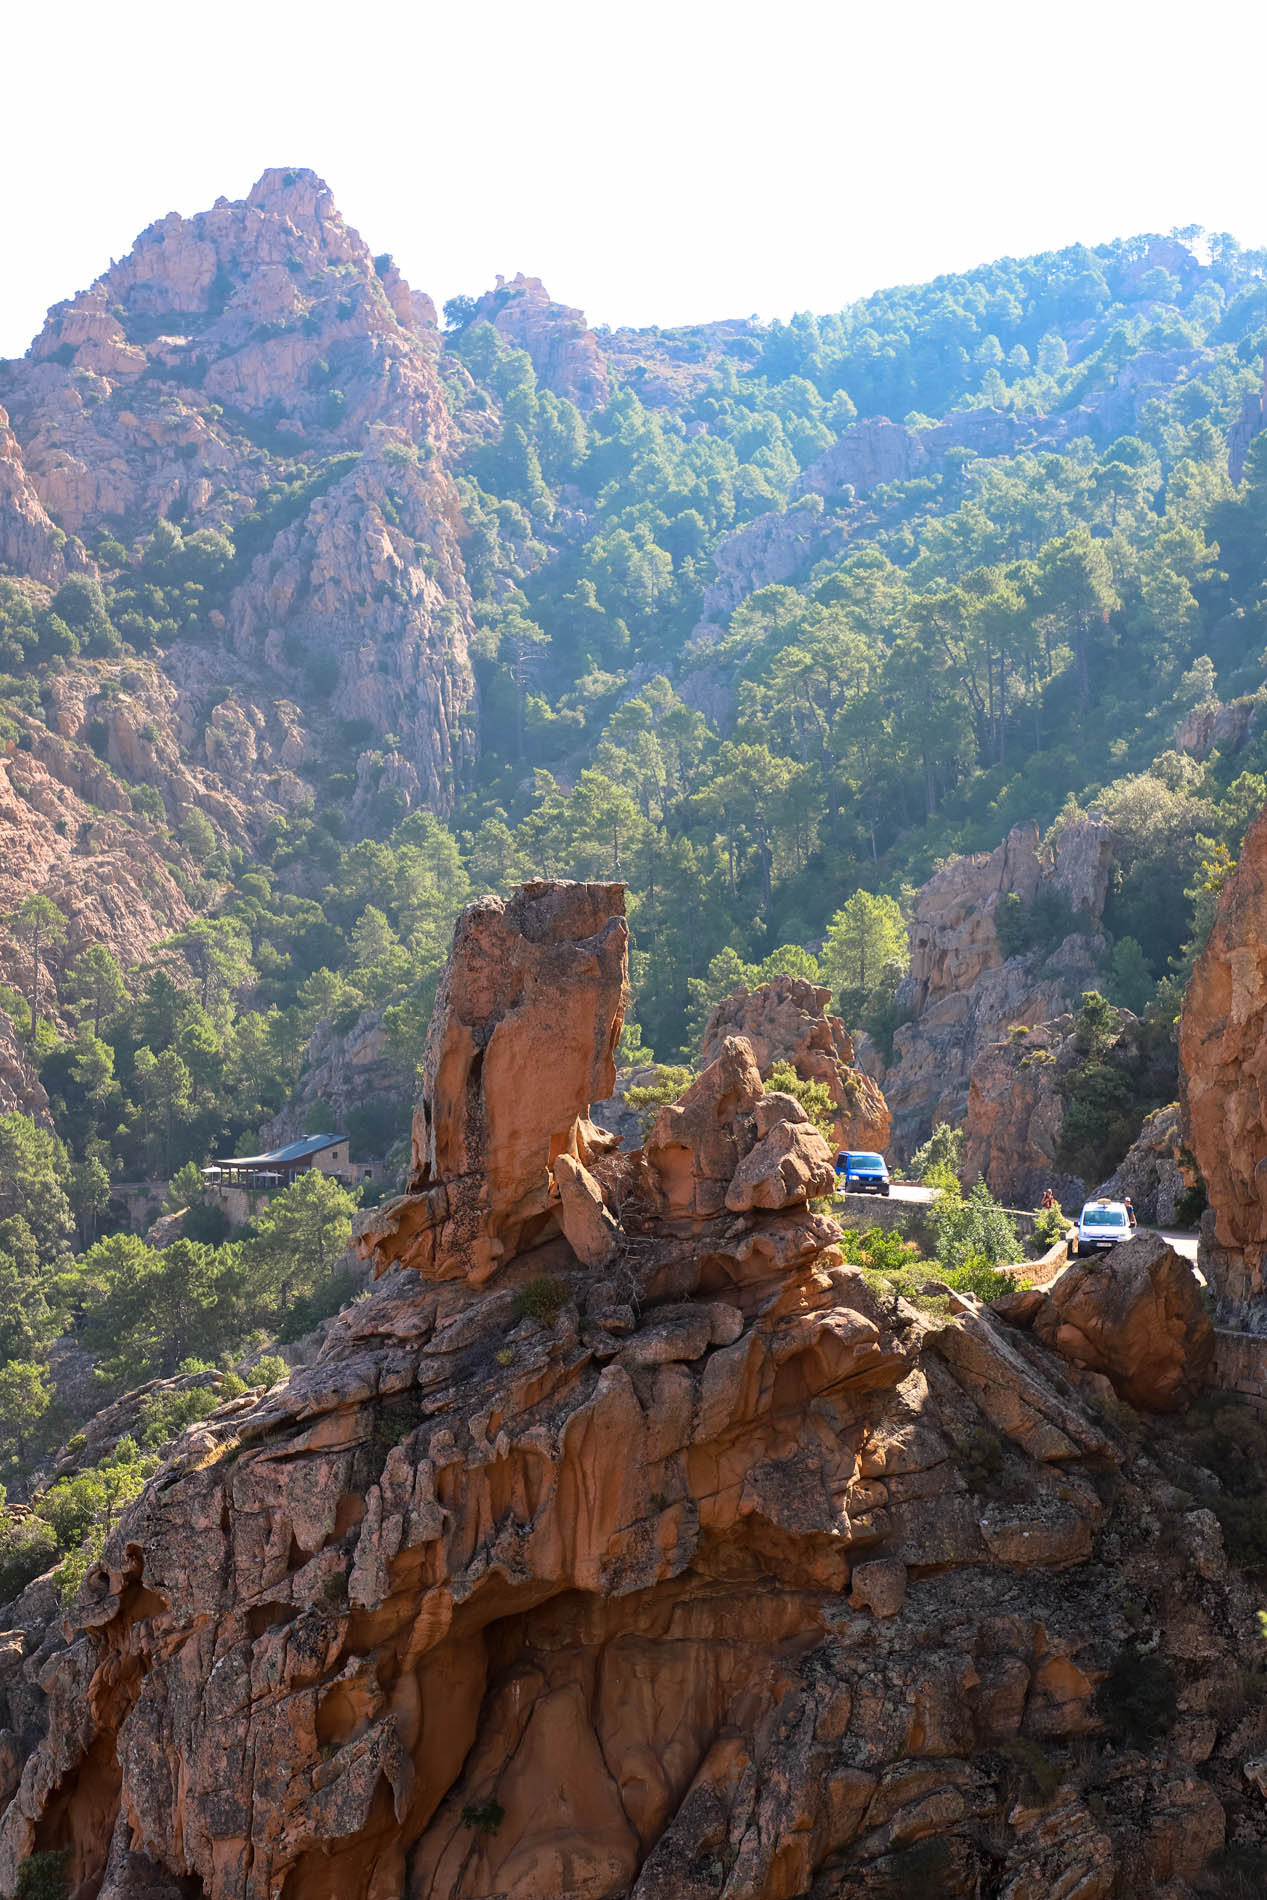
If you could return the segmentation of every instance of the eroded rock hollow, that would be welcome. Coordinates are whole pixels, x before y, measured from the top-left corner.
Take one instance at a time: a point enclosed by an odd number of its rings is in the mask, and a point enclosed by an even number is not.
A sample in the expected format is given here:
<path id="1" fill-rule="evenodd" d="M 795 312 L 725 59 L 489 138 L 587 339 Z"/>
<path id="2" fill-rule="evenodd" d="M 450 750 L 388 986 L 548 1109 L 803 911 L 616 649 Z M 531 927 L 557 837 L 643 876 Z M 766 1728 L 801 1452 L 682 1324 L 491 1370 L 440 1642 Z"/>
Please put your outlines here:
<path id="1" fill-rule="evenodd" d="M 361 1235 L 381 1275 L 373 1292 L 339 1316 L 313 1366 L 192 1426 L 112 1536 L 62 1628 L 46 1581 L 11 1606 L 4 1645 L 0 1892 L 33 1850 L 66 1849 L 75 1900 L 493 1900 L 762 1900 L 903 1893 L 1109 1896 L 1119 1874 L 1182 1883 L 1223 1843 L 1224 1801 L 1240 1770 L 1219 1756 L 1220 1685 L 1237 1681 L 1254 1613 L 1209 1512 L 1147 1494 L 1139 1455 L 1099 1404 L 1109 1388 L 975 1306 L 948 1324 L 875 1292 L 834 1246 L 840 1230 L 812 1204 L 832 1183 L 831 1155 L 794 1098 L 766 1092 L 750 1044 L 734 1036 L 630 1155 L 587 1122 L 588 1100 L 608 1093 L 626 983 L 621 887 L 535 884 L 464 913 L 428 1041 L 410 1188 Z M 1163 1747 L 1116 1760 L 1109 1801 L 1090 1798 L 1072 1743 L 1102 1729 L 1093 1692 L 1137 1631 L 1140 1602 L 1177 1689 L 1175 1732 Z"/>

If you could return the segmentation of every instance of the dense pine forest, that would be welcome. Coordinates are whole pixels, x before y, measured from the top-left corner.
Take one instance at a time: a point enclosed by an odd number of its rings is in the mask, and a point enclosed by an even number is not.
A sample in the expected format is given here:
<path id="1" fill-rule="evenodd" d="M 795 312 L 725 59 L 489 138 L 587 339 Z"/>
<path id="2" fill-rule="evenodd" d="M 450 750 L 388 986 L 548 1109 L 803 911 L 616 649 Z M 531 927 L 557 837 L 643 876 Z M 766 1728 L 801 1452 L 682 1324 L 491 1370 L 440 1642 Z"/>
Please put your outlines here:
<path id="1" fill-rule="evenodd" d="M 834 315 L 591 333 L 598 381 L 562 394 L 507 335 L 519 285 L 449 302 L 434 342 L 470 619 L 474 692 L 432 796 L 418 793 L 407 734 L 347 704 L 331 652 L 287 635 L 270 662 L 306 721 L 305 796 L 241 829 L 195 798 L 173 805 L 157 768 L 131 777 L 111 745 L 114 715 L 153 696 L 156 676 L 204 681 L 195 729 L 172 736 L 155 715 L 134 723 L 153 760 L 193 749 L 232 778 L 235 682 L 205 683 L 236 589 L 273 579 L 287 533 L 374 466 L 383 517 L 431 573 L 439 558 L 417 523 L 418 495 L 438 452 L 352 420 L 352 358 L 319 357 L 305 371 L 306 434 L 286 429 L 287 391 L 261 410 L 210 404 L 236 451 L 195 511 L 179 493 L 158 515 L 116 514 L 61 539 L 76 561 L 56 584 L 0 575 L 0 741 L 33 755 L 76 695 L 89 767 L 183 895 L 185 920 L 130 968 L 106 942 L 69 944 L 64 910 L 38 893 L 10 908 L 7 1013 L 48 1098 L 48 1120 L 16 1112 L 0 1123 L 0 1425 L 17 1468 L 75 1421 L 58 1352 L 87 1352 L 104 1396 L 308 1325 L 347 1294 L 327 1273 L 348 1232 L 353 1199 L 334 1188 L 295 1190 L 242 1237 L 206 1210 L 164 1251 L 124 1231 L 121 1182 L 171 1182 L 170 1207 L 197 1197 L 196 1167 L 289 1115 L 295 1131 L 345 1122 L 355 1151 L 386 1160 L 384 1193 L 399 1174 L 416 1065 L 456 911 L 473 896 L 532 877 L 621 878 L 629 883 L 634 993 L 623 1059 L 690 1062 L 709 1005 L 754 974 L 786 969 L 830 983 L 852 1028 L 892 1037 L 911 894 L 948 857 L 993 847 L 1021 819 L 1051 829 L 1090 809 L 1110 819 L 1116 844 L 1101 986 L 1111 1000 L 1168 1027 L 1245 825 L 1266 800 L 1267 440 L 1249 427 L 1267 345 L 1267 254 L 1191 230 L 997 263 L 866 298 Z M 389 1082 L 347 1107 L 311 1083 L 332 1046 L 373 1024 Z M 197 351 L 142 375 L 127 399 L 157 430 L 199 391 Z M 104 401 L 53 332 L 39 374 L 76 378 L 80 402 Z M 0 398 L 19 426 L 34 410 L 23 364 L 0 367 Z M 384 256 L 342 298 L 383 298 L 395 267 Z M 52 1527 L 39 1549 L 70 1548 L 100 1500 Z M 1068 919 L 1015 917 L 1017 947 L 1044 942 Z M 546 306 L 566 342 L 577 315 Z"/>

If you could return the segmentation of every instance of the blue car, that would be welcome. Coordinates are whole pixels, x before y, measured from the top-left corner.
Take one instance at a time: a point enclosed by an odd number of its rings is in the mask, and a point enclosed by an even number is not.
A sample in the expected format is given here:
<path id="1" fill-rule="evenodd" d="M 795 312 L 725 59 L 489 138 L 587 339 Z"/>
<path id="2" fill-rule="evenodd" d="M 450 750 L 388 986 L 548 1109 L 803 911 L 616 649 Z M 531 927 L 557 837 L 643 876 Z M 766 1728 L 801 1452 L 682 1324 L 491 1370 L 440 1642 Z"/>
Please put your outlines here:
<path id="1" fill-rule="evenodd" d="M 859 1193 L 875 1192 L 887 1197 L 890 1192 L 890 1175 L 883 1157 L 877 1153 L 857 1151 L 839 1153 L 836 1160 L 837 1191 Z"/>

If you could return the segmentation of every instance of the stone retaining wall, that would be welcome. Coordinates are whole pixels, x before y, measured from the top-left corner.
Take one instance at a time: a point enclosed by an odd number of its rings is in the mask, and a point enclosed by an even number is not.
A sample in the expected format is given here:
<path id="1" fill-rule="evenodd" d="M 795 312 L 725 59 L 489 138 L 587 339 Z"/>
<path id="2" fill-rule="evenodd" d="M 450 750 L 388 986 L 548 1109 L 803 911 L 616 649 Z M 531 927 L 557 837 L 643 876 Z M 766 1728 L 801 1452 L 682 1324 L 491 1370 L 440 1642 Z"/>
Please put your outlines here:
<path id="1" fill-rule="evenodd" d="M 1267 1336 L 1221 1328 L 1215 1328 L 1215 1353 L 1208 1383 L 1228 1396 L 1238 1398 L 1267 1410 Z"/>
<path id="2" fill-rule="evenodd" d="M 926 1246 L 935 1242 L 935 1231 L 930 1216 L 932 1203 L 885 1197 L 871 1194 L 846 1193 L 836 1195 L 832 1205 L 832 1213 L 844 1226 L 865 1231 L 874 1227 L 900 1232 Z M 1019 1239 L 1024 1244 L 1033 1236 L 1036 1216 L 1032 1211 L 1007 1209 Z"/>

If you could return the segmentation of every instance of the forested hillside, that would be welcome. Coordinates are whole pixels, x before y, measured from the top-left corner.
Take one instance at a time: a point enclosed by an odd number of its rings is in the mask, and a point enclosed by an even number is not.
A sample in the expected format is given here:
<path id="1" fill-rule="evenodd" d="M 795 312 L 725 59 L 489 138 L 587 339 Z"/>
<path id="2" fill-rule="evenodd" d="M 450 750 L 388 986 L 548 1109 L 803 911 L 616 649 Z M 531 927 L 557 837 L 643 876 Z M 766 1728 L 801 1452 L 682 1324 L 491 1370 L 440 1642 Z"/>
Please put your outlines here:
<path id="1" fill-rule="evenodd" d="M 1113 825 L 1115 866 L 1104 922 L 1103 984 L 1112 1000 L 1173 1024 L 1189 961 L 1246 823 L 1267 795 L 1264 687 L 1267 438 L 1255 435 L 1267 324 L 1267 255 L 1194 231 L 1000 262 L 781 324 L 729 321 L 672 331 L 593 331 L 526 277 L 435 309 L 344 225 L 317 178 L 270 172 L 245 203 L 155 225 L 92 289 L 57 307 L 27 357 L 0 366 L 0 740 L 0 963 L 0 1105 L 33 1113 L 22 1202 L 4 1210 L 0 1263 L 58 1256 L 10 1349 L 32 1365 L 118 1277 L 99 1252 L 76 1280 L 68 1251 L 120 1222 L 119 1183 L 165 1180 L 228 1147 L 341 1123 L 360 1154 L 386 1156 L 403 1133 L 427 1017 L 458 907 L 533 875 L 626 879 L 633 943 L 628 1057 L 689 1058 L 707 1007 L 753 968 L 822 972 L 854 1026 L 892 1035 L 909 893 L 950 855 L 993 847 L 1021 819 L 1047 828 L 1091 807 Z M 211 1233 L 182 1266 L 220 1317 L 200 1344 L 214 1355 L 276 1319 L 277 1286 Z M 111 1361 L 115 1382 L 173 1368 L 191 1349 L 173 1336 Z M 71 1193 L 54 1235 L 30 1236 L 46 1175 Z M 1039 943 L 1061 920 L 1016 916 L 1016 945 Z M 362 1087 L 346 1051 L 356 1038 L 374 1050 L 373 1087 Z"/>

